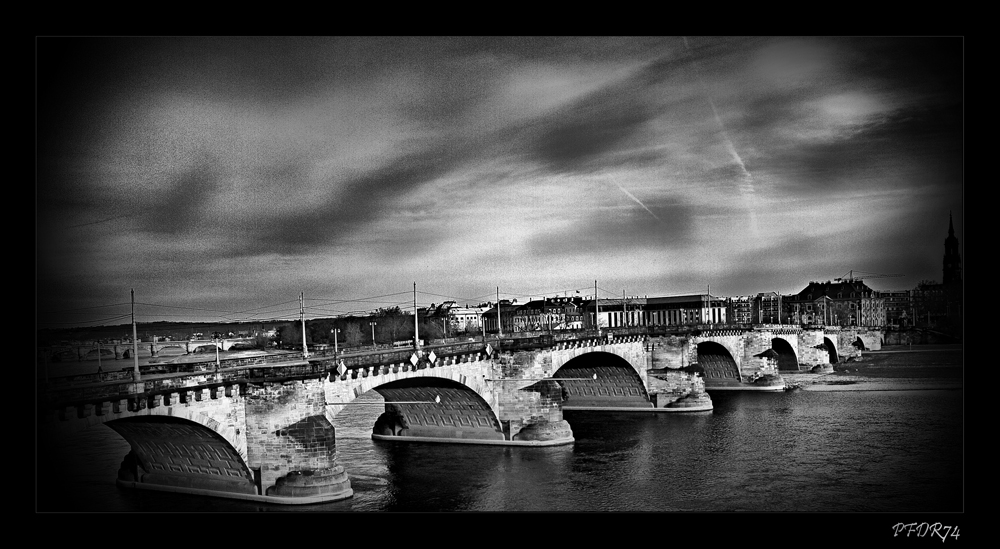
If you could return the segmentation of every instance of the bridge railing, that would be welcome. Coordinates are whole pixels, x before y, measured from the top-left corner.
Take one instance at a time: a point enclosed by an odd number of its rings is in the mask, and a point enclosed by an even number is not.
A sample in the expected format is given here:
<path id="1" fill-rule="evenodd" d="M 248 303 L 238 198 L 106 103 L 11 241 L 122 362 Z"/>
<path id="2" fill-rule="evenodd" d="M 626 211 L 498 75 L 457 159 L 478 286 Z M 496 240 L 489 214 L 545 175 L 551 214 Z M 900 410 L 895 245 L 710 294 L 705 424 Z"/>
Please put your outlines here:
<path id="1" fill-rule="evenodd" d="M 459 342 L 443 342 L 439 340 L 432 340 L 421 348 L 422 357 L 433 351 L 435 356 L 441 358 L 481 353 L 488 343 L 496 352 L 517 351 L 550 347 L 557 344 L 578 341 L 599 340 L 604 341 L 629 336 L 646 335 L 636 330 L 617 329 L 612 331 L 602 331 L 599 337 L 595 330 L 571 330 L 520 332 L 508 335 L 467 338 Z M 310 360 L 337 364 L 330 368 L 335 369 L 341 361 L 348 370 L 364 368 L 372 366 L 405 363 L 409 362 L 414 352 L 413 347 L 404 349 L 369 350 L 365 352 L 343 351 L 336 353 L 329 348 L 311 354 Z"/>
<path id="2" fill-rule="evenodd" d="M 132 366 L 98 374 L 55 377 L 40 385 L 39 406 L 55 408 L 126 399 L 130 401 L 153 398 L 163 395 L 200 389 L 230 388 L 239 385 L 327 376 L 337 369 L 342 359 L 352 378 L 367 374 L 364 369 L 373 366 L 407 363 L 412 355 L 411 349 L 354 355 L 335 354 L 330 351 L 321 351 L 307 358 L 300 352 L 226 359 L 220 361 L 220 370 L 216 370 L 214 360 L 177 363 L 160 363 L 140 365 L 140 382 L 136 385 L 132 380 Z M 455 343 L 432 344 L 421 348 L 425 355 L 432 351 L 441 358 L 482 353 L 488 343 L 498 352 L 506 352 L 549 347 L 563 342 L 597 340 L 596 332 L 579 331 L 575 333 L 553 334 L 520 334 L 516 336 Z M 425 361 L 418 363 L 418 368 L 434 367 Z M 606 340 L 606 332 L 601 339 Z"/>
<path id="3" fill-rule="evenodd" d="M 44 384 L 50 388 L 54 388 L 91 383 L 126 381 L 131 381 L 134 366 L 126 366 L 118 369 L 110 370 L 99 373 L 79 374 L 64 376 L 49 376 Z M 215 358 L 206 358 L 205 360 L 176 363 L 155 363 L 139 365 L 140 376 L 176 374 L 193 374 L 201 372 L 214 371 L 216 366 Z M 304 360 L 302 353 L 293 353 L 289 353 L 220 359 L 219 368 L 226 369 L 257 365 L 272 365 L 279 366 L 286 363 Z"/>
<path id="4" fill-rule="evenodd" d="M 140 370 L 143 375 L 137 385 L 131 379 L 131 369 L 101 374 L 102 378 L 95 374 L 84 376 L 68 376 L 53 379 L 38 385 L 39 393 L 38 403 L 41 408 L 58 408 L 62 406 L 103 402 L 119 399 L 135 400 L 184 391 L 225 387 L 229 390 L 232 386 L 269 381 L 281 381 L 324 376 L 327 372 L 323 364 L 305 361 L 300 353 L 291 353 L 286 355 L 251 357 L 232 360 L 215 370 L 215 361 L 180 364 L 168 371 L 162 370 L 155 376 L 150 369 Z"/>

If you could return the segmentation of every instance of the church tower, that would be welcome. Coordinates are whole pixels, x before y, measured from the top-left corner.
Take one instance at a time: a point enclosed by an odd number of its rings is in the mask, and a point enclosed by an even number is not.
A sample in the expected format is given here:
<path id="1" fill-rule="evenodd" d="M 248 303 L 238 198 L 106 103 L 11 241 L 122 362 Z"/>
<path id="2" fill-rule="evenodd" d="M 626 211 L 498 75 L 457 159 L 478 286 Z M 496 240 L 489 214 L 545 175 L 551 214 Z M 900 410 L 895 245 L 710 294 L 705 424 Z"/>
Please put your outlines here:
<path id="1" fill-rule="evenodd" d="M 953 284 L 961 284 L 962 280 L 962 274 L 961 259 L 959 251 L 959 243 L 957 238 L 955 237 L 951 215 L 949 213 L 949 227 L 948 236 L 945 240 L 945 252 L 943 260 L 943 284 L 948 285 Z"/>

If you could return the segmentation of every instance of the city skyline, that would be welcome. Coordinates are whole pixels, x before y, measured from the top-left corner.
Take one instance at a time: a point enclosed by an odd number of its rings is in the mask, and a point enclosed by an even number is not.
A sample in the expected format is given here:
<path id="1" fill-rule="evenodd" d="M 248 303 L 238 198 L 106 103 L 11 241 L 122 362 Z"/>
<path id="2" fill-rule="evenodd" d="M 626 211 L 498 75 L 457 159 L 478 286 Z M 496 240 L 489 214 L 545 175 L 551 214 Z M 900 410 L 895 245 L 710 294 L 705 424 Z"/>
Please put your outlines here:
<path id="1" fill-rule="evenodd" d="M 304 293 L 309 319 L 396 305 L 411 310 L 415 282 L 420 307 L 450 299 L 465 305 L 503 298 L 579 291 L 590 295 L 597 279 L 603 297 L 646 295 L 795 293 L 809 284 L 859 272 L 904 275 L 867 282 L 874 290 L 908 289 L 925 279 L 941 280 L 943 244 L 951 215 L 959 242 L 963 244 L 963 39 L 957 38 L 676 37 L 495 37 L 37 38 L 36 306 L 40 328 L 119 323 L 135 288 L 138 315 L 147 320 L 230 321 L 291 317 Z"/>

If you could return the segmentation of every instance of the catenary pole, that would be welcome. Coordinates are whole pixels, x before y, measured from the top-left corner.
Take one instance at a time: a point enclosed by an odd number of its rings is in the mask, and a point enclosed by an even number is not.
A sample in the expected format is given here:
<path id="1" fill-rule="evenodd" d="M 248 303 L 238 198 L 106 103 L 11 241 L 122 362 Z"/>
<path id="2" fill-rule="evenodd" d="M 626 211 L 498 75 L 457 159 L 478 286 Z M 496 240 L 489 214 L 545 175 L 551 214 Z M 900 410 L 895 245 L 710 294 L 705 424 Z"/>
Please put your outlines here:
<path id="1" fill-rule="evenodd" d="M 599 318 L 599 308 L 598 287 L 597 280 L 595 280 L 595 324 L 597 328 L 597 334 L 599 338 L 601 336 L 601 332 Z"/>
<path id="2" fill-rule="evenodd" d="M 501 337 L 503 336 L 500 310 L 499 291 L 499 287 L 497 287 L 497 307 L 498 329 L 498 336 Z"/>
<path id="3" fill-rule="evenodd" d="M 308 357 L 309 355 L 306 344 L 306 328 L 304 318 L 304 292 L 300 292 L 300 317 L 302 328 L 303 350 L 303 356 Z"/>
<path id="4" fill-rule="evenodd" d="M 136 382 L 140 381 L 140 373 L 138 361 L 137 331 L 134 313 L 134 287 L 131 291 L 131 312 L 132 320 L 133 342 L 133 357 L 134 361 L 133 380 Z"/>
<path id="5" fill-rule="evenodd" d="M 413 285 L 414 305 L 415 337 L 415 350 L 419 352 L 420 347 L 419 332 L 418 334 L 419 326 L 419 316 L 417 307 L 416 294 L 416 284 L 414 281 Z"/>

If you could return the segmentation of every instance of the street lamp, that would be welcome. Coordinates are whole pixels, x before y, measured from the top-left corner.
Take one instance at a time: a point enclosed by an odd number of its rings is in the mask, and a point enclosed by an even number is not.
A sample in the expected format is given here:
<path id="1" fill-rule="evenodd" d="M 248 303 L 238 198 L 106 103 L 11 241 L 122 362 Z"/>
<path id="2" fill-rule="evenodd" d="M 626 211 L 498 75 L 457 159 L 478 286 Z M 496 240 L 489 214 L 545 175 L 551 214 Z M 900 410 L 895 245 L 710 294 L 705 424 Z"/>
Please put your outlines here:
<path id="1" fill-rule="evenodd" d="M 372 328 L 372 329 L 373 349 L 376 345 L 375 338 L 375 327 L 378 323 L 374 321 L 371 321 L 370 324 Z"/>
<path id="2" fill-rule="evenodd" d="M 340 329 L 336 328 L 332 328 L 330 332 L 334 334 L 335 344 L 335 355 L 338 354 L 338 339 L 337 335 L 340 331 Z"/>
<path id="3" fill-rule="evenodd" d="M 215 343 L 216 359 L 216 371 L 218 371 L 220 367 L 219 346 L 219 341 L 221 338 L 221 334 L 218 332 L 213 332 L 213 342 Z"/>

